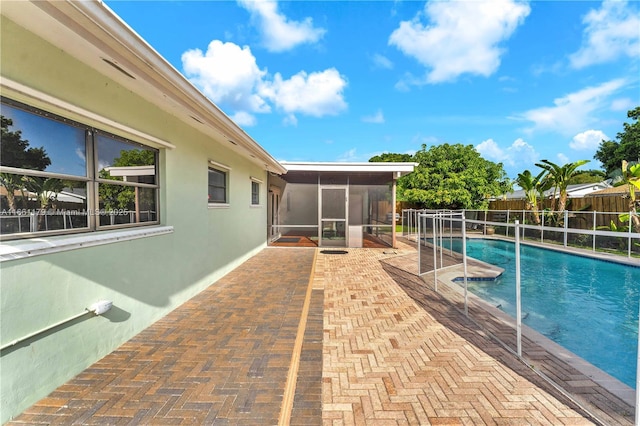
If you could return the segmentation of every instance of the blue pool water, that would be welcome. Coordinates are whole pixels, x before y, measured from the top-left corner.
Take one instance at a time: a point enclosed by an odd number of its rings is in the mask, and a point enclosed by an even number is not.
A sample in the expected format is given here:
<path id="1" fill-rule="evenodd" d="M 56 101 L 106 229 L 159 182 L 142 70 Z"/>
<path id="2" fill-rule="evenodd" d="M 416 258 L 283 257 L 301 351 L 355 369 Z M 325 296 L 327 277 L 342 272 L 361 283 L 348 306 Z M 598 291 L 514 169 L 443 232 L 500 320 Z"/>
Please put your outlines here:
<path id="1" fill-rule="evenodd" d="M 525 245 L 521 245 L 521 286 L 523 323 L 534 329 L 635 389 L 637 356 L 639 290 L 640 286 L 640 268 Z M 467 243 L 467 255 L 505 269 L 504 274 L 495 281 L 468 281 L 468 290 L 514 317 L 516 313 L 515 298 L 515 246 L 512 242 L 483 239 L 470 239 Z M 461 252 L 461 239 L 453 239 L 453 250 Z M 443 244 L 448 248 L 449 240 L 443 240 Z"/>

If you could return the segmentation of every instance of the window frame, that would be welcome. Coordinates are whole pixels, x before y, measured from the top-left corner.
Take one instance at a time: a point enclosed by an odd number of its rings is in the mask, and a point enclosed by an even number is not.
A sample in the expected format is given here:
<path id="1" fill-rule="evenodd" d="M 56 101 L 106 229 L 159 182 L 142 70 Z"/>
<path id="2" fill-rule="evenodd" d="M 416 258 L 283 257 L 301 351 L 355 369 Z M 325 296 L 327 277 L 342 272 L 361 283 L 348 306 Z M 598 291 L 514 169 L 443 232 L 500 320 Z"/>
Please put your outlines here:
<path id="1" fill-rule="evenodd" d="M 221 163 L 212 160 L 208 160 L 207 177 L 207 195 L 209 192 L 209 188 L 212 186 L 209 179 L 209 171 L 215 171 L 224 175 L 225 179 L 224 191 L 225 193 L 225 198 L 224 202 L 216 201 L 212 201 L 208 199 L 208 208 L 226 208 L 230 207 L 230 194 L 231 172 L 231 167 Z M 221 188 L 218 185 L 217 188 Z"/>
<path id="2" fill-rule="evenodd" d="M 263 181 L 255 177 L 251 176 L 250 179 L 250 189 L 251 187 L 250 196 L 250 206 L 256 208 L 254 207 L 259 207 L 263 204 L 261 202 L 262 200 L 261 193 Z M 254 186 L 257 189 L 255 194 L 256 198 L 254 201 Z"/>
<path id="3" fill-rule="evenodd" d="M 0 103 L 4 106 L 38 116 L 65 125 L 81 129 L 84 133 L 85 161 L 85 175 L 83 176 L 4 166 L 0 166 L 0 172 L 32 177 L 38 177 L 62 179 L 75 182 L 82 182 L 86 185 L 85 204 L 78 209 L 87 209 L 82 215 L 86 215 L 86 226 L 79 228 L 65 229 L 41 230 L 0 234 L 0 241 L 27 239 L 50 236 L 76 234 L 91 234 L 99 231 L 123 229 L 157 225 L 161 223 L 160 210 L 161 203 L 160 196 L 160 156 L 161 150 L 143 143 L 102 130 L 92 126 L 4 96 L 0 96 Z M 154 152 L 154 162 L 155 184 L 150 184 L 126 182 L 99 178 L 98 162 L 97 135 L 102 135 L 120 142 Z M 125 186 L 151 188 L 154 192 L 154 198 L 155 220 L 109 225 L 100 225 L 99 183 Z"/>

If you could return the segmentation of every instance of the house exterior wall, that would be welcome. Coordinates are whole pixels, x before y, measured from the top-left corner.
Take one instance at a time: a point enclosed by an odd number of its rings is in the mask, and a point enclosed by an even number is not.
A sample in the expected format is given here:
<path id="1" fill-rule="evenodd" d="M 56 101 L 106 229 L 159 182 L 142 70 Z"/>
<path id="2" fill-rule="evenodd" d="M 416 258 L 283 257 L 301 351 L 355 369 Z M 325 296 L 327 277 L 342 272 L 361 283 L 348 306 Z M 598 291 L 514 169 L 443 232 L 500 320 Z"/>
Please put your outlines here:
<path id="1" fill-rule="evenodd" d="M 76 314 L 98 300 L 111 300 L 114 308 L 102 316 L 87 315 L 2 351 L 0 359 L 1 424 L 5 422 L 99 359 L 246 260 L 266 245 L 267 187 L 267 172 L 246 158 L 229 149 L 227 141 L 216 141 L 120 86 L 109 78 L 69 56 L 60 48 L 52 45 L 3 17 L 0 28 L 2 32 L 0 54 L 2 76 L 109 119 L 169 142 L 177 148 L 160 150 L 160 228 L 165 230 L 165 234 L 17 259 L 0 263 L 0 337 L 3 345 Z M 229 206 L 224 208 L 209 208 L 207 200 L 208 159 L 230 167 Z M 251 207 L 251 176 L 260 180 L 260 205 Z M 25 242 L 9 241 L 2 244 L 8 246 Z M 65 116 L 63 109 L 49 112 Z M 67 236 L 49 237 L 59 242 Z M 99 128 L 99 124 L 85 123 Z"/>

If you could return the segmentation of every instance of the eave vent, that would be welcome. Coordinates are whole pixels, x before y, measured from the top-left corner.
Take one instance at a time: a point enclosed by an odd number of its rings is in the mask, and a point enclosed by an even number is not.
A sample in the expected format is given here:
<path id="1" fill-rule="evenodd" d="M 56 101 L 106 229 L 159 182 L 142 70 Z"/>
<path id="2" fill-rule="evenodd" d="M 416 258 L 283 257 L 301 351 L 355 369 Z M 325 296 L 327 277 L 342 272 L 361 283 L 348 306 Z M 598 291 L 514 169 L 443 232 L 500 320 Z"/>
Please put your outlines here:
<path id="1" fill-rule="evenodd" d="M 101 58 L 104 62 L 111 66 L 123 74 L 129 77 L 130 78 L 135 80 L 136 78 L 118 65 L 114 62 L 110 60 L 105 58 Z"/>

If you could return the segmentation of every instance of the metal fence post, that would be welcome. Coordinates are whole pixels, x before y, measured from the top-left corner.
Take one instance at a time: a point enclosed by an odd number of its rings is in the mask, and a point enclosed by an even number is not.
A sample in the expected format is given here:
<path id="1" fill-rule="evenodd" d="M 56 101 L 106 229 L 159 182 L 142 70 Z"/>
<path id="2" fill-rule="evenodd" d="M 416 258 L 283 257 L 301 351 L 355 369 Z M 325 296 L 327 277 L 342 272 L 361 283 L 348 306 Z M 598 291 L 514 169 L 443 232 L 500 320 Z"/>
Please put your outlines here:
<path id="1" fill-rule="evenodd" d="M 444 217 L 441 212 L 438 212 L 439 231 L 439 235 L 440 257 L 440 264 L 442 268 L 444 266 L 443 257 L 443 243 L 444 225 L 444 221 L 443 219 Z"/>
<path id="2" fill-rule="evenodd" d="M 518 357 L 522 357 L 521 332 L 522 334 L 521 305 L 521 289 L 520 266 L 520 245 L 519 226 L 519 222 L 517 219 L 515 222 L 515 259 L 516 273 L 515 277 L 516 281 L 516 321 L 517 343 L 517 353 Z"/>
<path id="3" fill-rule="evenodd" d="M 509 228 L 508 224 L 510 219 L 510 210 L 507 210 L 506 220 L 506 224 L 505 229 L 506 227 L 505 236 L 508 237 L 509 235 Z"/>
<path id="4" fill-rule="evenodd" d="M 487 210 L 484 210 L 484 219 L 483 230 L 483 234 L 486 235 L 487 233 L 486 229 L 487 223 L 486 225 L 487 219 Z"/>
<path id="5" fill-rule="evenodd" d="M 629 228 L 628 247 L 628 258 L 630 259 L 631 257 L 632 239 L 631 235 L 632 231 L 632 222 L 633 224 L 632 217 L 632 213 L 630 210 L 629 215 Z"/>
<path id="6" fill-rule="evenodd" d="M 421 231 L 420 222 L 418 222 L 417 227 L 417 232 L 418 232 L 416 240 L 417 247 L 418 253 L 418 266 L 419 274 L 421 274 L 422 273 L 421 266 L 422 265 L 421 260 L 421 250 L 420 229 Z"/>
<path id="7" fill-rule="evenodd" d="M 567 247 L 568 239 L 568 231 L 567 233 L 568 225 L 568 212 L 566 209 L 564 212 L 564 247 Z"/>
<path id="8" fill-rule="evenodd" d="M 594 253 L 596 250 L 596 236 L 595 232 L 597 229 L 597 213 L 594 209 L 593 214 L 593 230 L 594 232 L 592 242 L 593 247 L 592 250 Z"/>
<path id="9" fill-rule="evenodd" d="M 433 254 L 434 266 L 433 264 L 434 272 L 434 289 L 436 293 L 438 292 L 437 269 L 437 249 L 436 251 L 437 243 L 436 220 L 437 213 L 435 214 L 434 214 L 432 218 L 433 230 Z"/>
<path id="10" fill-rule="evenodd" d="M 635 408 L 635 426 L 640 426 L 640 367 L 640 328 L 639 326 L 638 341 L 638 351 L 637 356 L 636 379 L 636 387 Z M 640 313 L 640 303 L 639 305 L 639 315 Z"/>
<path id="11" fill-rule="evenodd" d="M 468 294 L 467 283 L 468 285 L 467 276 L 467 264 L 466 241 L 466 229 L 465 214 L 463 211 L 462 216 L 462 250 L 463 260 L 464 282 L 464 313 L 468 318 Z"/>

